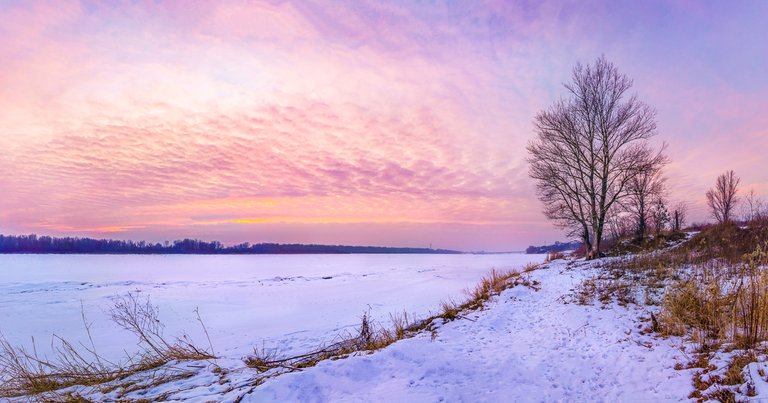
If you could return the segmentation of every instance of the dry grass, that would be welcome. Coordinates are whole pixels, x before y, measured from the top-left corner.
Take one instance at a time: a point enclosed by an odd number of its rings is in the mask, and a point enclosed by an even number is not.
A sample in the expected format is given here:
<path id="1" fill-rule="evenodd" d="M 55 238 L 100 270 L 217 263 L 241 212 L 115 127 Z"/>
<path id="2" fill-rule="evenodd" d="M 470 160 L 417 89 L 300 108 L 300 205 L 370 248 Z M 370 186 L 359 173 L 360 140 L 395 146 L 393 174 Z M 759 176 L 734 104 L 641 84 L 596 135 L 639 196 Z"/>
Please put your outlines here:
<path id="1" fill-rule="evenodd" d="M 712 226 L 705 228 L 679 247 L 659 257 L 667 258 L 661 262 L 682 265 L 704 266 L 714 262 L 721 263 L 727 266 L 734 266 L 743 262 L 744 256 L 753 252 L 768 240 L 768 222 L 761 220 L 748 223 L 743 227 L 730 222 Z"/>
<path id="2" fill-rule="evenodd" d="M 686 233 L 679 231 L 671 231 L 667 232 L 661 232 L 655 235 L 641 238 L 629 237 L 609 242 L 606 254 L 608 256 L 623 256 L 628 254 L 645 253 L 661 250 L 676 244 L 686 238 Z"/>
<path id="3" fill-rule="evenodd" d="M 736 397 L 735 390 L 750 396 L 755 396 L 755 386 L 745 378 L 743 370 L 749 363 L 757 361 L 757 356 L 752 352 L 748 351 L 733 356 L 725 368 L 718 368 L 709 362 L 710 353 L 699 354 L 697 359 L 684 367 L 680 366 L 675 369 L 702 368 L 693 374 L 693 383 L 694 391 L 688 396 L 700 402 L 711 400 L 725 402 L 734 402 Z"/>
<path id="4" fill-rule="evenodd" d="M 450 321 L 457 319 L 460 315 L 462 309 L 460 305 L 451 300 L 447 301 L 441 301 L 441 310 L 442 314 L 441 315 L 445 320 Z"/>
<path id="5" fill-rule="evenodd" d="M 705 227 L 685 242 L 663 249 L 655 249 L 626 258 L 617 258 L 605 265 L 599 278 L 591 280 L 582 285 L 582 300 L 599 299 L 607 293 L 615 296 L 623 290 L 612 291 L 610 284 L 621 281 L 633 288 L 644 291 L 647 305 L 660 304 L 653 330 L 668 335 L 684 336 L 698 344 L 699 360 L 686 365 L 680 364 L 676 368 L 703 368 L 692 375 L 695 390 L 690 397 L 703 401 L 709 399 L 734 402 L 736 385 L 744 385 L 743 368 L 756 359 L 755 351 L 759 351 L 763 342 L 768 341 L 768 222 L 764 220 L 757 220 L 742 226 L 730 223 Z M 708 361 L 708 355 L 730 349 L 744 349 L 745 353 L 735 356 L 726 368 L 716 370 Z M 747 385 L 745 394 L 755 387 Z M 635 246 L 624 244 L 625 249 Z"/>
<path id="6" fill-rule="evenodd" d="M 685 366 L 678 369 L 685 369 L 700 368 L 709 371 L 716 369 L 714 365 L 710 364 L 710 357 L 709 353 L 701 353 L 697 354 L 695 359 L 690 362 Z"/>
<path id="7" fill-rule="evenodd" d="M 601 277 L 586 280 L 577 286 L 575 290 L 576 298 L 576 302 L 581 305 L 592 305 L 596 300 L 603 304 L 608 304 L 615 300 L 620 306 L 625 306 L 632 303 L 636 303 L 635 290 L 634 284 L 622 279 L 616 279 Z"/>
<path id="8" fill-rule="evenodd" d="M 547 254 L 545 258 L 545 263 L 552 262 L 552 261 L 560 259 L 564 259 L 566 256 L 564 252 L 551 252 Z"/>
<path id="9" fill-rule="evenodd" d="M 768 264 L 768 246 L 759 248 L 744 256 L 738 267 L 713 265 L 696 268 L 687 279 L 675 282 L 669 287 L 664 298 L 660 317 L 665 333 L 678 335 L 689 334 L 703 346 L 712 343 L 729 342 L 743 348 L 751 348 L 760 342 L 768 339 L 768 273 L 765 268 Z"/>
<path id="10" fill-rule="evenodd" d="M 150 299 L 141 300 L 132 293 L 124 297 L 118 297 L 110 311 L 110 316 L 115 323 L 137 336 L 141 350 L 120 362 L 112 362 L 99 355 L 92 341 L 89 324 L 83 314 L 83 322 L 89 337 L 90 345 L 75 345 L 69 341 L 54 335 L 52 343 L 52 356 L 45 356 L 38 354 L 34 339 L 31 350 L 22 346 L 14 346 L 4 338 L 0 338 L 0 397 L 41 396 L 43 400 L 61 400 L 62 397 L 54 392 L 73 385 L 91 386 L 122 379 L 137 373 L 161 367 L 170 361 L 179 360 L 196 360 L 213 358 L 212 352 L 196 347 L 186 335 L 171 342 L 163 336 L 163 326 L 159 320 L 157 307 L 151 304 Z"/>
<path id="11" fill-rule="evenodd" d="M 733 316 L 733 327 L 732 336 L 739 345 L 751 347 L 764 340 L 768 340 L 768 270 L 768 241 L 763 247 L 759 247 L 753 252 L 744 256 L 744 261 L 741 266 L 741 272 L 735 281 Z"/>
<path id="12" fill-rule="evenodd" d="M 481 310 L 490 299 L 505 290 L 521 285 L 531 288 L 537 291 L 541 288 L 538 280 L 531 280 L 527 274 L 539 267 L 536 265 L 526 265 L 521 272 L 515 271 L 498 271 L 494 269 L 488 275 L 483 277 L 480 281 L 474 288 L 464 291 L 468 298 L 463 303 L 457 303 L 451 300 L 441 302 L 441 314 L 428 318 L 432 320 L 439 318 L 449 321 L 459 318 L 467 318 L 462 315 L 462 312 Z"/>
<path id="13" fill-rule="evenodd" d="M 705 395 L 706 401 L 715 401 L 722 403 L 736 403 L 737 401 L 734 392 L 730 390 L 725 388 L 717 387 L 714 392 Z M 702 401 L 705 401 L 703 398 Z"/>
<path id="14" fill-rule="evenodd" d="M 708 347 L 710 339 L 715 342 L 724 336 L 728 326 L 728 308 L 730 296 L 725 293 L 726 286 L 720 282 L 717 277 L 705 283 L 690 281 L 680 282 L 673 285 L 667 292 L 662 303 L 662 310 L 659 316 L 661 327 L 664 333 L 672 335 L 683 335 L 691 331 L 693 339 L 699 342 L 702 348 Z"/>
<path id="15" fill-rule="evenodd" d="M 643 301 L 647 305 L 658 305 L 665 288 L 673 281 L 678 279 L 680 265 L 670 265 L 669 261 L 673 251 L 684 245 L 685 234 L 680 232 L 660 233 L 653 238 L 646 238 L 640 243 L 631 239 L 616 241 L 614 245 L 608 252 L 612 257 L 596 263 L 601 265 L 597 275 L 581 283 L 575 290 L 572 301 L 583 305 L 599 302 L 605 305 L 614 301 L 623 306 Z M 630 252 L 637 253 L 630 256 L 623 256 Z"/>
<path id="16" fill-rule="evenodd" d="M 704 349 L 727 342 L 746 349 L 768 338 L 768 271 L 768 226 L 765 220 L 757 220 L 743 227 L 730 223 L 707 227 L 683 243 L 681 234 L 672 233 L 655 237 L 650 245 L 633 245 L 645 251 L 628 258 L 613 258 L 605 264 L 598 277 L 586 281 L 577 290 L 577 300 L 581 303 L 590 303 L 596 299 L 604 303 L 615 300 L 622 304 L 633 303 L 636 295 L 644 296 L 647 305 L 661 304 L 661 309 L 658 315 L 659 330 L 669 335 L 689 335 Z M 617 247 L 627 249 L 631 243 L 618 242 Z M 667 249 L 656 249 L 661 245 L 667 245 Z"/>
<path id="17" fill-rule="evenodd" d="M 756 362 L 757 358 L 752 352 L 748 352 L 734 356 L 730 363 L 721 383 L 725 385 L 740 385 L 746 382 L 746 381 L 743 375 L 743 368 L 752 362 Z"/>
<path id="18" fill-rule="evenodd" d="M 615 260 L 616 269 L 624 274 L 642 274 L 650 270 L 661 268 L 668 273 L 675 275 L 692 267 L 704 269 L 715 269 L 719 271 L 726 271 L 733 267 L 737 267 L 744 262 L 745 256 L 752 253 L 765 244 L 768 239 L 768 221 L 762 220 L 749 223 L 743 228 L 731 223 L 726 223 L 707 227 L 684 242 L 681 242 L 684 238 L 682 233 L 661 235 L 655 239 L 666 239 L 660 245 L 665 245 L 666 249 L 646 248 L 632 245 L 632 241 L 627 240 L 618 243 L 617 249 L 613 249 L 608 253 L 614 256 L 621 256 L 628 252 L 632 252 L 637 254 L 628 259 Z M 633 248 L 637 250 L 622 250 L 622 248 Z"/>
<path id="19" fill-rule="evenodd" d="M 253 351 L 255 352 L 244 360 L 247 365 L 270 377 L 286 372 L 291 372 L 314 366 L 322 360 L 343 358 L 351 354 L 374 351 L 385 347 L 399 340 L 410 337 L 431 326 L 431 321 L 423 320 L 417 320 L 405 313 L 390 315 L 392 325 L 388 328 L 373 322 L 368 312 L 361 316 L 360 325 L 354 333 L 347 333 L 339 335 L 336 341 L 305 354 L 291 357 L 280 357 L 275 350 L 262 349 Z"/>
<path id="20" fill-rule="evenodd" d="M 517 271 L 511 271 L 501 272 L 494 269 L 489 275 L 482 278 L 477 286 L 466 294 L 470 297 L 458 307 L 462 310 L 475 310 L 483 308 L 490 299 L 505 290 L 511 288 L 521 285 L 531 288 L 537 291 L 541 288 L 538 280 L 531 280 L 530 277 Z M 531 271 L 530 266 L 527 266 L 522 273 L 527 273 Z"/>

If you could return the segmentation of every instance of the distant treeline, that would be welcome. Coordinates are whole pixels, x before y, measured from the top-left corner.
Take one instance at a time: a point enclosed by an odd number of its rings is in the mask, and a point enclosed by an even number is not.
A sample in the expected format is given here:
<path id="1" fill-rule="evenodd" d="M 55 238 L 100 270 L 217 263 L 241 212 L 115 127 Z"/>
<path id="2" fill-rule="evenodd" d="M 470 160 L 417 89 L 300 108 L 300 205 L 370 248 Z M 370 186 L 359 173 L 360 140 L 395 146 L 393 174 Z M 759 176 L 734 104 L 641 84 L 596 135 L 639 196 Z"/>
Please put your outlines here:
<path id="1" fill-rule="evenodd" d="M 576 250 L 582 246 L 582 242 L 568 242 L 564 243 L 556 242 L 552 245 L 536 246 L 529 246 L 526 250 L 526 254 L 542 254 L 554 252 L 561 252 L 571 250 Z"/>
<path id="2" fill-rule="evenodd" d="M 208 242 L 194 239 L 176 240 L 172 242 L 156 243 L 140 241 L 82 238 L 76 237 L 55 237 L 31 235 L 0 235 L 0 253 L 83 254 L 343 254 L 358 253 L 415 254 L 457 254 L 462 252 L 442 249 L 364 246 L 285 244 L 267 243 L 251 244 L 247 242 L 231 246 L 224 246 L 221 242 L 215 241 Z"/>

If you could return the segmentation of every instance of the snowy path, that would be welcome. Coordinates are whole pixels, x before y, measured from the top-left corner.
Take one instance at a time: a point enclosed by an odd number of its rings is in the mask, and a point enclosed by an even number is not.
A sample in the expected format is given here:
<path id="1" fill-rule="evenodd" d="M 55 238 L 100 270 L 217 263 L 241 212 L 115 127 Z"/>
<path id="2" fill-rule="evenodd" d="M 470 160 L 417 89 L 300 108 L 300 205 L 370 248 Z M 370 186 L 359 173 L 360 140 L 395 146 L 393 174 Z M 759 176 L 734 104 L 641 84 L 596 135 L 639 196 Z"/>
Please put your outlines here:
<path id="1" fill-rule="evenodd" d="M 636 308 L 585 306 L 563 303 L 560 297 L 584 279 L 585 273 L 582 269 L 564 271 L 563 263 L 531 274 L 543 284 L 539 292 L 520 286 L 505 292 L 485 311 L 470 315 L 477 321 L 457 320 L 441 327 L 435 340 L 427 334 L 399 342 L 374 354 L 321 363 L 317 367 L 271 380 L 246 397 L 246 401 L 579 401 L 683 401 L 691 390 L 691 379 L 687 371 L 674 371 L 675 359 L 681 355 L 674 341 L 657 339 L 639 334 L 639 312 Z"/>

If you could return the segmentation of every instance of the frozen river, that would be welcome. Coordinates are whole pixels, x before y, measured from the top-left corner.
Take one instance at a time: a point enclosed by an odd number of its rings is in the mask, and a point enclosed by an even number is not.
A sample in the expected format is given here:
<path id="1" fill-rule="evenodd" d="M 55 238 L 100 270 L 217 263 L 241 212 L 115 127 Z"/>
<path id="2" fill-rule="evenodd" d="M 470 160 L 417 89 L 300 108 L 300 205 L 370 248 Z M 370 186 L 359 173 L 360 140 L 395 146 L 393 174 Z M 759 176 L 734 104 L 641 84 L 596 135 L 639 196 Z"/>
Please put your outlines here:
<path id="1" fill-rule="evenodd" d="M 104 356 L 116 358 L 136 348 L 134 337 L 110 322 L 106 313 L 115 296 L 133 292 L 149 297 L 159 308 L 166 335 L 172 336 L 187 332 L 201 345 L 208 345 L 193 311 L 197 307 L 207 327 L 217 355 L 238 357 L 248 354 L 255 347 L 279 348 L 285 352 L 308 350 L 344 331 L 355 329 L 363 312 L 370 311 L 374 319 L 387 324 L 390 313 L 405 311 L 420 317 L 437 311 L 442 300 L 462 301 L 464 292 L 492 269 L 512 269 L 543 261 L 544 255 L 507 254 L 485 255 L 351 255 L 0 255 L 0 332 L 12 343 L 30 345 L 33 336 L 39 351 L 47 351 L 52 334 L 83 342 L 87 340 L 81 312 L 85 313 L 98 350 Z"/>

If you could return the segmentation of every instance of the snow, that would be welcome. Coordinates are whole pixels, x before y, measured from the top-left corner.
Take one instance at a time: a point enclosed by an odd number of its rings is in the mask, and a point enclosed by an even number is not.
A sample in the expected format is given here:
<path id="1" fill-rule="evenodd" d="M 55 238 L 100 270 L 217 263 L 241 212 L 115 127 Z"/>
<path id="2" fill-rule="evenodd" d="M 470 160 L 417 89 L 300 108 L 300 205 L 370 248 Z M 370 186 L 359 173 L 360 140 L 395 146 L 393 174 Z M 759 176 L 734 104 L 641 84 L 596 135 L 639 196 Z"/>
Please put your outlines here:
<path id="1" fill-rule="evenodd" d="M 744 371 L 746 382 L 744 383 L 751 383 L 755 388 L 755 394 L 758 396 L 768 396 L 768 382 L 764 374 L 768 373 L 768 363 L 764 361 L 762 362 L 753 362 L 747 365 Z"/>
<path id="2" fill-rule="evenodd" d="M 676 371 L 673 366 L 688 359 L 680 348 L 685 343 L 679 338 L 659 338 L 640 332 L 647 324 L 642 322 L 643 308 L 633 305 L 625 307 L 614 304 L 585 306 L 571 303 L 573 290 L 580 282 L 595 275 L 595 268 L 588 264 L 569 264 L 561 260 L 527 274 L 541 283 L 539 291 L 523 286 L 512 288 L 495 297 L 484 310 L 469 314 L 467 318 L 439 324 L 434 334 L 426 332 L 372 353 L 361 353 L 344 359 L 323 361 L 316 366 L 270 379 L 258 386 L 252 384 L 257 373 L 237 360 L 225 359 L 216 362 L 225 370 L 216 373 L 208 362 L 173 364 L 167 367 L 191 371 L 191 377 L 122 396 L 115 391 L 101 392 L 97 389 L 71 388 L 95 400 L 158 398 L 200 401 L 218 400 L 229 401 L 242 397 L 243 401 L 262 402 L 305 401 L 309 402 L 416 401 L 482 402 L 487 401 L 685 401 L 691 390 L 691 370 Z"/>
<path id="3" fill-rule="evenodd" d="M 38 352 L 49 353 L 51 333 L 72 341 L 88 342 L 81 315 L 81 303 L 99 353 L 109 359 L 119 359 L 135 348 L 135 336 L 116 327 L 108 318 L 106 311 L 115 296 L 132 292 L 148 296 L 158 306 L 168 337 L 187 333 L 201 346 L 209 345 L 193 311 L 197 306 L 210 335 L 217 355 L 238 360 L 258 347 L 278 348 L 287 354 L 307 351 L 358 325 L 360 316 L 368 310 L 373 318 L 384 323 L 388 321 L 390 313 L 406 311 L 423 317 L 438 309 L 441 300 L 462 300 L 464 289 L 472 286 L 492 268 L 509 269 L 543 261 L 544 255 L 505 254 L 485 255 L 354 255 L 243 255 L 233 256 L 173 255 L 0 255 L 0 331 L 12 344 L 29 346 L 34 336 Z"/>
<path id="4" fill-rule="evenodd" d="M 470 316 L 476 321 L 460 320 L 441 326 L 434 341 L 429 334 L 402 341 L 374 354 L 324 362 L 308 370 L 286 375 L 270 381 L 246 397 L 251 401 L 580 401 L 586 400 L 623 401 L 665 401 L 685 399 L 691 390 L 690 374 L 674 370 L 674 363 L 681 359 L 680 340 L 655 338 L 639 334 L 642 326 L 638 319 L 642 313 L 637 308 L 566 305 L 561 297 L 585 278 L 586 269 L 566 270 L 561 263 L 533 273 L 533 278 L 543 283 L 540 292 L 520 286 L 502 293 L 491 308 Z"/>

